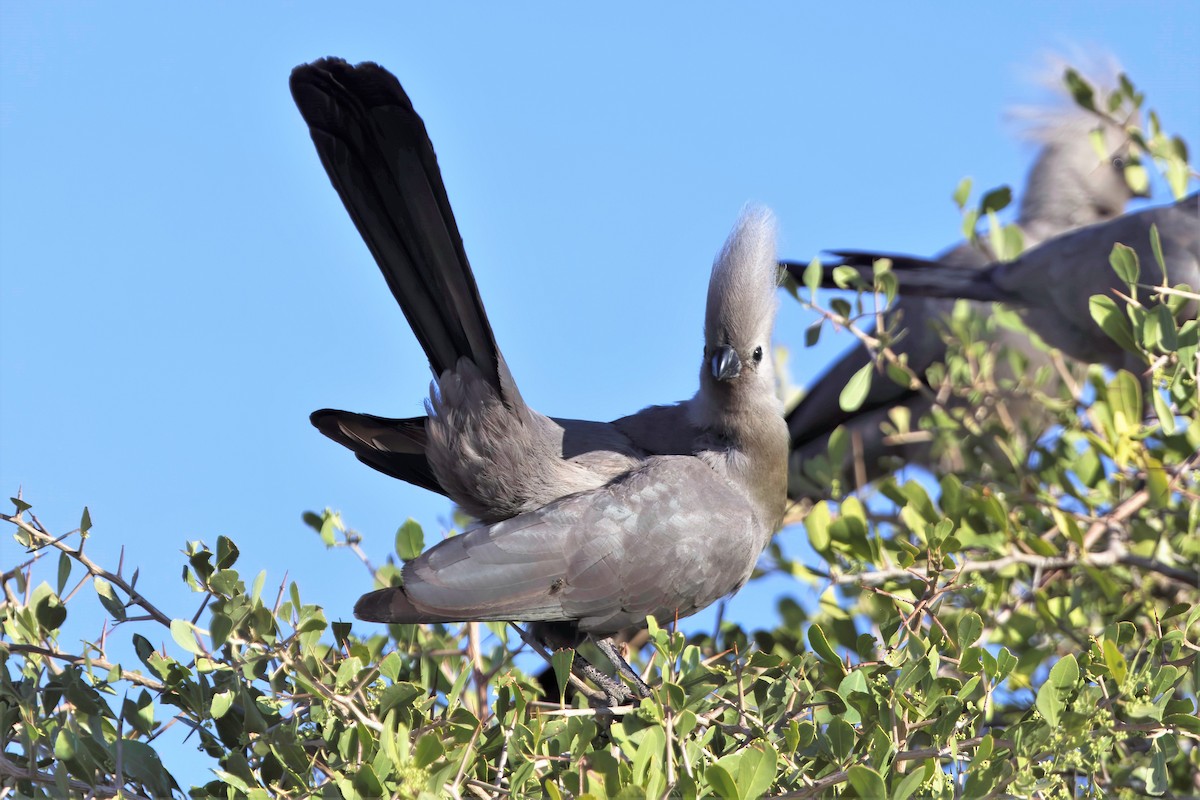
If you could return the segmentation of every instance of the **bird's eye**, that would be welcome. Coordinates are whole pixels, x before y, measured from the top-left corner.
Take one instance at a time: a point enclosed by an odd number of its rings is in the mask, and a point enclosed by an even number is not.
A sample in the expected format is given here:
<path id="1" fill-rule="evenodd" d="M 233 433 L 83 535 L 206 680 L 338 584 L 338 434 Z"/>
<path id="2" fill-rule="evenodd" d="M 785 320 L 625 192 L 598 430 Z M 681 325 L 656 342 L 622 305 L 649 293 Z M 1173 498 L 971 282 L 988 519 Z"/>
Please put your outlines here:
<path id="1" fill-rule="evenodd" d="M 1121 156 L 1117 156 L 1112 158 L 1112 165 L 1117 169 L 1123 169 L 1125 165 L 1125 161 Z"/>
<path id="2" fill-rule="evenodd" d="M 757 363 L 762 361 L 763 355 L 763 350 L 761 346 L 758 346 L 753 353 L 753 360 Z"/>

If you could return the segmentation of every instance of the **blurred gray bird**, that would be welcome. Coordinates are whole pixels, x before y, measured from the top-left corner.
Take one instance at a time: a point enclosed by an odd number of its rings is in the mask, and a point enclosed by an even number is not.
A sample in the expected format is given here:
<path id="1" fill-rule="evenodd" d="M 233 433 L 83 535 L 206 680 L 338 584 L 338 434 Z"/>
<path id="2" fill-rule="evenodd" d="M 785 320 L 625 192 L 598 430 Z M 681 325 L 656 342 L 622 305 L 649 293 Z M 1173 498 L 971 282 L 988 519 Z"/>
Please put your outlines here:
<path id="1" fill-rule="evenodd" d="M 671 406 L 653 406 L 610 423 L 546 418 L 526 406 L 496 344 L 473 277 L 425 127 L 398 81 L 378 65 L 325 59 L 294 69 L 290 86 L 323 164 L 429 359 L 435 376 L 425 417 L 399 420 L 327 409 L 313 413 L 314 425 L 369 465 L 393 476 L 444 494 L 484 524 L 442 542 L 402 568 L 403 585 L 365 594 L 354 608 L 359 619 L 396 623 L 502 620 L 539 623 L 538 637 L 574 643 L 584 634 L 602 638 L 654 615 L 663 621 L 689 615 L 745 584 L 763 548 L 782 520 L 786 498 L 787 433 L 778 401 L 769 347 L 775 312 L 777 278 L 773 219 L 764 209 L 745 212 L 714 263 L 709 285 L 700 389 L 692 399 Z"/>
<path id="2" fill-rule="evenodd" d="M 1135 250 L 1140 268 L 1136 298 L 1143 306 L 1153 304 L 1151 287 L 1163 284 L 1163 274 L 1151 245 L 1151 227 L 1157 227 L 1169 287 L 1182 284 L 1194 290 L 1200 288 L 1200 194 L 1193 194 L 1173 204 L 1149 208 L 1064 234 L 1025 251 L 1019 258 L 976 269 L 911 257 L 860 251 L 835 251 L 845 265 L 856 267 L 866 275 L 877 258 L 890 258 L 901 292 L 913 296 L 956 298 L 1009 304 L 1019 311 L 1026 325 L 1051 346 L 1078 361 L 1141 373 L 1145 362 L 1105 334 L 1092 317 L 1089 304 L 1092 295 L 1105 295 L 1123 304 L 1116 293 L 1128 294 L 1129 288 L 1110 265 L 1110 255 L 1118 242 Z M 1177 310 L 1177 321 L 1196 319 L 1197 302 L 1189 299 Z M 832 264 L 822 277 L 832 286 Z"/>
<path id="3" fill-rule="evenodd" d="M 1028 133 L 1042 146 L 1027 177 L 1016 223 L 1027 247 L 1075 228 L 1110 219 L 1121 213 L 1134 194 L 1124 177 L 1125 131 L 1109 123 L 1103 126 L 1104 140 L 1112 157 L 1101 162 L 1088 134 L 1100 124 L 1097 117 L 1078 110 L 1040 109 L 1029 113 L 1037 120 Z M 830 434 L 840 425 L 845 425 L 855 440 L 868 483 L 890 473 L 898 464 L 935 465 L 928 442 L 891 443 L 881 428 L 896 405 L 908 408 L 914 421 L 929 411 L 931 403 L 920 393 L 884 377 L 873 380 L 865 402 L 851 413 L 840 408 L 839 395 L 851 377 L 874 359 L 866 347 L 859 343 L 824 373 L 787 416 L 791 442 L 791 494 L 796 500 L 816 494 L 815 486 L 802 475 L 805 463 L 827 452 Z M 947 350 L 938 322 L 949 318 L 956 300 L 903 293 L 884 315 L 886 327 L 903 326 L 905 335 L 892 345 L 893 353 L 906 356 L 911 369 L 922 377 L 931 365 L 944 361 Z M 964 271 L 985 269 L 995 260 L 986 250 L 984 246 L 962 243 L 936 257 L 939 263 Z M 993 342 L 1024 354 L 1032 372 L 1050 360 L 1022 334 L 997 326 Z M 982 319 L 992 315 L 990 303 L 972 302 L 971 313 Z M 798 281 L 806 265 L 784 261 Z M 851 478 L 851 464 L 834 465 L 844 479 Z M 1021 407 L 1022 415 L 1034 414 L 1034 409 Z"/>

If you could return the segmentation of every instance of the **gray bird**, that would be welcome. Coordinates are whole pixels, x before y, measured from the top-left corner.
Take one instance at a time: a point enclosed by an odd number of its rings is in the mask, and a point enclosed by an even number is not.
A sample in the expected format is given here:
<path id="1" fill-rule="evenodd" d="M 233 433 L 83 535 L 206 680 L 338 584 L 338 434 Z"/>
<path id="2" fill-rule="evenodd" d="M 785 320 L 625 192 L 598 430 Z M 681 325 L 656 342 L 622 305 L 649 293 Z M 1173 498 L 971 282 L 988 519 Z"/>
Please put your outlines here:
<path id="1" fill-rule="evenodd" d="M 1042 145 L 1027 177 L 1016 223 L 1028 247 L 1067 231 L 1116 217 L 1134 195 L 1123 175 L 1124 130 L 1112 125 L 1104 125 L 1105 141 L 1112 155 L 1109 161 L 1100 160 L 1088 135 L 1099 123 L 1096 117 L 1076 111 L 1036 111 L 1040 124 L 1030 133 Z M 867 482 L 880 478 L 900 464 L 934 465 L 934 456 L 926 442 L 890 443 L 881 428 L 896 405 L 908 408 L 914 421 L 931 409 L 926 397 L 885 377 L 874 380 L 863 404 L 851 413 L 841 409 L 838 396 L 851 377 L 874 358 L 864 345 L 858 344 L 830 367 L 787 416 L 792 445 L 791 466 L 791 494 L 797 499 L 812 495 L 815 487 L 803 477 L 804 464 L 828 451 L 830 433 L 843 424 L 857 441 Z M 945 360 L 947 349 L 938 323 L 950 317 L 956 300 L 903 293 L 884 315 L 888 328 L 903 327 L 905 333 L 891 348 L 898 355 L 905 355 L 915 374 L 923 376 L 930 366 Z M 962 270 L 983 270 L 995 259 L 986 251 L 986 238 L 982 246 L 964 242 L 936 257 L 939 263 Z M 996 326 L 993 342 L 1021 353 L 1028 360 L 1030 372 L 1049 362 L 1047 355 L 1022 334 Z M 982 319 L 991 315 L 990 303 L 972 303 L 971 313 Z M 787 262 L 798 280 L 804 265 Z M 848 480 L 850 463 L 836 466 Z M 1031 416 L 1036 410 L 1021 406 L 1021 416 Z"/>
<path id="2" fill-rule="evenodd" d="M 1027 326 L 1051 346 L 1078 361 L 1141 372 L 1146 368 L 1140 356 L 1126 350 L 1104 333 L 1092 317 L 1089 304 L 1092 295 L 1104 295 L 1117 299 L 1116 292 L 1127 293 L 1129 288 L 1110 265 L 1110 255 L 1117 242 L 1135 250 L 1140 266 L 1139 284 L 1154 286 L 1163 283 L 1163 274 L 1151 246 L 1151 227 L 1158 229 L 1168 284 L 1200 288 L 1200 194 L 1193 194 L 1173 204 L 1149 208 L 1064 234 L 1026 251 L 1014 261 L 993 263 L 980 270 L 912 257 L 861 251 L 834 251 L 845 263 L 868 275 L 875 259 L 891 258 L 901 293 L 917 296 L 966 299 L 984 302 L 1001 302 L 1017 308 Z M 1188 299 L 1177 311 L 1177 320 L 1196 319 L 1197 303 Z M 1140 286 L 1135 296 L 1142 305 L 1152 304 L 1152 290 Z M 833 264 L 822 278 L 831 285 Z"/>
<path id="3" fill-rule="evenodd" d="M 332 58 L 297 67 L 291 75 L 291 91 L 330 178 L 424 350 L 438 382 L 427 405 L 428 416 L 400 419 L 329 409 L 313 412 L 312 423 L 324 434 L 352 450 L 361 461 L 386 474 L 447 496 L 478 521 L 494 522 L 537 509 L 560 497 L 601 487 L 651 455 L 690 454 L 706 432 L 696 426 L 682 405 L 655 406 L 609 423 L 544 417 L 526 405 L 498 348 L 471 269 L 425 126 L 397 79 L 377 64 L 354 65 Z"/>
<path id="4" fill-rule="evenodd" d="M 397 80 L 378 65 L 326 59 L 293 70 L 291 90 L 327 171 L 430 360 L 435 377 L 425 417 L 400 420 L 329 410 L 315 412 L 313 424 L 378 470 L 448 496 L 484 524 L 448 539 L 403 567 L 403 584 L 361 597 L 354 614 L 369 621 L 410 623 L 495 620 L 535 622 L 546 640 L 573 642 L 582 634 L 603 638 L 652 614 L 663 621 L 689 615 L 741 587 L 782 518 L 786 499 L 787 433 L 777 399 L 769 347 L 776 306 L 774 223 L 767 211 L 745 212 L 714 264 L 709 285 L 700 389 L 692 399 L 670 406 L 655 406 L 610 423 L 545 418 L 525 405 L 494 341 L 423 123 Z"/>

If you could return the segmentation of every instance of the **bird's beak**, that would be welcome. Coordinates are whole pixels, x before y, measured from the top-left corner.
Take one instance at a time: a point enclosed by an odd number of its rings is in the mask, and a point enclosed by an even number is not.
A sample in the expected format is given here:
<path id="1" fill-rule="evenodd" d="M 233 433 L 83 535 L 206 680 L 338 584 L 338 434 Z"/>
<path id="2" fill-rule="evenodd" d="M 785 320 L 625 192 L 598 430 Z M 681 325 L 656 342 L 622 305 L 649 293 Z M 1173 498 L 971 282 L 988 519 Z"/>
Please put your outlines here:
<path id="1" fill-rule="evenodd" d="M 713 377 L 720 381 L 729 380 L 737 377 L 741 370 L 741 362 L 735 350 L 727 344 L 718 348 L 712 358 L 710 365 Z"/>

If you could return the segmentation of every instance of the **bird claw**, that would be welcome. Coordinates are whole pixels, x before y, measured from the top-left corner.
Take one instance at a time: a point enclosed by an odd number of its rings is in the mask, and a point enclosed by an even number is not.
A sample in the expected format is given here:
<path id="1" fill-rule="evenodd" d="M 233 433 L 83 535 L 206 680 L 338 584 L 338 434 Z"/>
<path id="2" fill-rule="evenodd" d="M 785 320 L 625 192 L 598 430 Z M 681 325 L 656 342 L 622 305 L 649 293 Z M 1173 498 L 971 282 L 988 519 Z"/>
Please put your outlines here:
<path id="1" fill-rule="evenodd" d="M 615 642 L 611 638 L 595 639 L 595 644 L 613 665 L 619 674 L 628 680 L 640 700 L 650 697 L 652 692 L 649 686 L 644 682 L 640 676 L 628 663 L 620 652 Z M 633 696 L 626 687 L 622 686 L 627 700 L 632 700 Z"/>
<path id="2" fill-rule="evenodd" d="M 580 678 L 589 681 L 600 689 L 600 692 L 587 691 L 587 695 L 591 704 L 598 706 L 612 707 L 624 704 L 632 699 L 632 693 L 619 679 L 600 670 L 582 657 L 576 654 L 572 663 L 572 671 Z"/>

